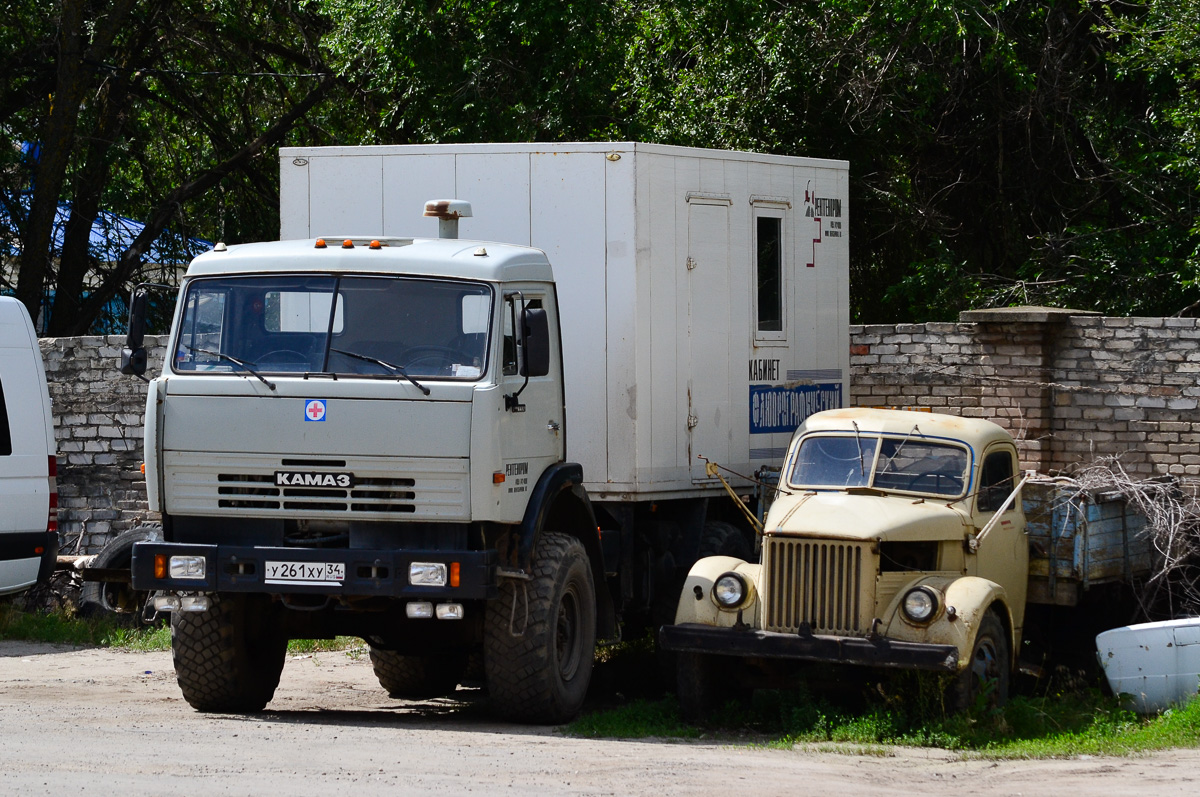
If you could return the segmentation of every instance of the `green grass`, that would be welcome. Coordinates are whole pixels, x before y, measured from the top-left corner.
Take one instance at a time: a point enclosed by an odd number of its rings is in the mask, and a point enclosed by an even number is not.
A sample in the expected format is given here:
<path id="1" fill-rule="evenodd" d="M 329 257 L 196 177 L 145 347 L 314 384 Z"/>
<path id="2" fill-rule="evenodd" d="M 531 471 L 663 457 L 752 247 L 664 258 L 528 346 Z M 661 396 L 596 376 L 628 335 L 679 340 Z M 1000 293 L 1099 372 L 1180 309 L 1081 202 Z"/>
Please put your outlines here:
<path id="1" fill-rule="evenodd" d="M 80 618 L 66 612 L 28 612 L 20 610 L 9 603 L 0 603 L 0 640 L 24 640 L 82 647 L 91 646 L 108 647 L 138 651 L 163 651 L 171 649 L 170 627 L 165 624 L 131 627 L 108 617 L 89 619 Z M 355 637 L 340 636 L 333 639 L 307 640 L 290 640 L 288 647 L 289 655 L 304 655 L 320 652 L 345 651 L 354 658 L 360 655 L 365 643 Z"/>
<path id="2" fill-rule="evenodd" d="M 833 750 L 856 755 L 888 755 L 893 747 L 930 747 L 962 752 L 963 756 L 1008 759 L 1067 757 L 1082 755 L 1127 755 L 1156 750 L 1200 746 L 1200 698 L 1155 717 L 1140 717 L 1122 706 L 1120 699 L 1102 694 L 1098 688 L 1075 682 L 1065 689 L 1015 697 L 1001 710 L 978 709 L 965 715 L 948 715 L 942 703 L 943 685 L 935 676 L 901 673 L 882 683 L 864 685 L 863 693 L 834 695 L 810 691 L 802 686 L 793 690 L 758 690 L 750 702 L 729 702 L 700 727 L 681 720 L 675 697 L 633 699 L 588 713 L 567 727 L 568 734 L 587 737 L 626 738 L 658 737 L 688 739 L 703 737 L 770 747 Z"/>
<path id="3" fill-rule="evenodd" d="M 568 726 L 568 732 L 573 735 L 589 737 L 614 738 L 698 738 L 701 734 L 701 729 L 681 721 L 676 702 L 672 698 L 653 701 L 643 699 L 632 701 L 626 705 L 584 715 Z"/>
<path id="4" fill-rule="evenodd" d="M 0 603 L 0 639 L 33 641 L 76 646 L 93 646 L 105 644 L 104 640 L 118 627 L 111 622 L 100 620 L 84 620 L 62 612 L 24 612 L 9 603 Z"/>
<path id="5" fill-rule="evenodd" d="M 303 655 L 321 652 L 331 652 L 346 651 L 351 658 L 357 658 L 361 656 L 365 647 L 365 643 L 357 637 L 339 636 L 332 639 L 298 639 L 289 641 L 288 648 L 289 655 Z"/>

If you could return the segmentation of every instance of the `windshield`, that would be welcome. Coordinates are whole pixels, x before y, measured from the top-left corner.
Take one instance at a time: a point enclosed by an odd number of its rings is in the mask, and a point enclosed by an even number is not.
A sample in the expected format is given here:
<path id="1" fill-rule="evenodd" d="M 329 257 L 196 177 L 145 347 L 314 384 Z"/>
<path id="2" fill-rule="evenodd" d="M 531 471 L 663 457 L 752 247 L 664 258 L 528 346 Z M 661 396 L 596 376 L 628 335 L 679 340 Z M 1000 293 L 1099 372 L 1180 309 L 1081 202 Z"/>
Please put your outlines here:
<path id="1" fill-rule="evenodd" d="M 811 435 L 803 439 L 789 475 L 790 486 L 843 489 L 849 487 L 871 487 L 882 490 L 952 497 L 961 497 L 968 480 L 969 455 L 965 448 L 945 443 L 929 441 L 915 436 L 897 437 L 849 433 L 834 435 Z"/>
<path id="2" fill-rule="evenodd" d="M 492 294 L 488 285 L 442 280 L 389 277 L 339 277 L 335 275 L 286 275 L 200 279 L 191 282 L 184 297 L 183 312 L 172 365 L 176 372 L 247 373 L 332 373 L 340 375 L 396 379 L 408 377 L 478 380 L 486 370 Z"/>

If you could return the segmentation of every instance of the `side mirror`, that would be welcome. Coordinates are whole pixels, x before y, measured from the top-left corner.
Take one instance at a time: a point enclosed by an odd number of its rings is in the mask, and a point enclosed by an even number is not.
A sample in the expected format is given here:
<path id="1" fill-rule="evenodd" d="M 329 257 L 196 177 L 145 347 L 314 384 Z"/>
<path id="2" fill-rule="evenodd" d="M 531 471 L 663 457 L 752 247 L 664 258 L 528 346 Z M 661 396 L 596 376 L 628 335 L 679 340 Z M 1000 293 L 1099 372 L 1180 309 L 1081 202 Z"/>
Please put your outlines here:
<path id="1" fill-rule="evenodd" d="M 550 368 L 550 337 L 547 312 L 544 308 L 525 308 L 523 312 L 523 328 L 524 355 L 519 375 L 527 377 L 535 377 L 548 375 Z"/>
<path id="2" fill-rule="evenodd" d="M 147 353 L 144 347 L 144 337 L 147 302 L 147 294 L 144 286 L 138 285 L 131 294 L 127 340 L 122 350 L 120 370 L 122 374 L 142 377 L 147 369 Z"/>

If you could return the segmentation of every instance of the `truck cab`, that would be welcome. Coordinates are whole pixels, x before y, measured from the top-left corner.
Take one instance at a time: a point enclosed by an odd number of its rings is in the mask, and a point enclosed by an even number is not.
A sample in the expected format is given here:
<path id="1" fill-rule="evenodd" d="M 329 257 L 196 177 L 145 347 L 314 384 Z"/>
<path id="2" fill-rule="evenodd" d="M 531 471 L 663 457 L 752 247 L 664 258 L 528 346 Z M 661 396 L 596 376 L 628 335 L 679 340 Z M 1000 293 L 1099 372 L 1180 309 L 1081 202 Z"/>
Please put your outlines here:
<path id="1" fill-rule="evenodd" d="M 682 590 L 674 624 L 660 630 L 661 646 L 679 652 L 679 692 L 686 714 L 699 717 L 711 704 L 718 684 L 728 681 L 740 662 L 800 661 L 936 671 L 954 675 L 949 695 L 954 708 L 967 708 L 984 693 L 1003 703 L 1021 638 L 1028 572 L 1028 548 L 1017 480 L 1019 471 L 1016 445 L 1007 431 L 988 421 L 929 413 L 847 408 L 814 414 L 799 427 L 790 445 L 775 500 L 766 518 L 757 563 L 716 556 L 695 563 Z"/>
<path id="2" fill-rule="evenodd" d="M 445 239 L 312 239 L 217 247 L 193 260 L 183 282 L 163 372 L 149 383 L 145 448 L 148 502 L 163 518 L 163 540 L 137 543 L 132 557 L 133 588 L 156 593 L 155 606 L 172 613 L 175 666 L 186 699 L 199 710 L 258 711 L 274 694 L 287 639 L 350 634 L 367 639 L 380 682 L 396 697 L 428 696 L 454 690 L 470 657 L 490 636 L 487 676 L 493 699 L 510 718 L 553 722 L 573 715 L 586 692 L 597 625 L 608 631 L 595 596 L 603 593 L 603 557 L 578 467 L 564 461 L 564 408 L 555 284 L 544 252 L 526 247 Z M 136 373 L 142 360 L 136 299 L 124 370 Z M 213 640 L 230 648 L 225 661 L 210 655 Z M 509 623 L 513 601 L 522 603 L 520 628 Z M 536 657 L 539 682 L 522 657 Z"/>

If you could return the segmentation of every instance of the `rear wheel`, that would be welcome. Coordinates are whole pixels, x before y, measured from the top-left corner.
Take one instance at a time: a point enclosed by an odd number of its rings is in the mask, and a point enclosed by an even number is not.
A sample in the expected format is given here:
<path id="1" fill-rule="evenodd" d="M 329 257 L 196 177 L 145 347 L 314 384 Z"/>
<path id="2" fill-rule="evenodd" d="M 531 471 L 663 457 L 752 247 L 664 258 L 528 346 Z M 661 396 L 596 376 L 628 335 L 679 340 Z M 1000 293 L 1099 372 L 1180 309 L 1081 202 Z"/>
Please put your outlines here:
<path id="1" fill-rule="evenodd" d="M 977 634 L 967 666 L 955 676 L 948 690 L 947 701 L 950 710 L 957 713 L 965 712 L 981 705 L 987 708 L 998 708 L 1007 703 L 1011 670 L 1011 659 L 1009 638 L 1003 624 L 994 611 L 989 610 L 984 616 Z"/>
<path id="2" fill-rule="evenodd" d="M 381 686 L 394 699 L 424 699 L 453 693 L 466 670 L 466 654 L 425 655 L 406 655 L 371 646 L 370 657 L 374 672 Z"/>
<path id="3" fill-rule="evenodd" d="M 596 628 L 596 595 L 589 560 L 580 541 L 562 533 L 544 532 L 535 547 L 532 578 L 528 581 L 506 579 L 501 585 L 499 597 L 487 603 L 484 666 L 489 694 L 494 710 L 505 718 L 521 722 L 559 724 L 573 719 L 582 707 L 592 673 Z"/>
<path id="4" fill-rule="evenodd" d="M 277 631 L 276 608 L 267 596 L 211 594 L 209 608 L 202 612 L 173 612 L 171 625 L 173 661 L 179 685 L 186 701 L 195 709 L 206 712 L 249 713 L 261 711 L 271 699 L 278 684 L 286 655 L 287 639 Z"/>
<path id="5" fill-rule="evenodd" d="M 735 525 L 722 521 L 710 521 L 705 524 L 698 550 L 699 559 L 710 556 L 729 556 L 748 561 L 753 560 L 753 548 L 746 536 Z"/>

